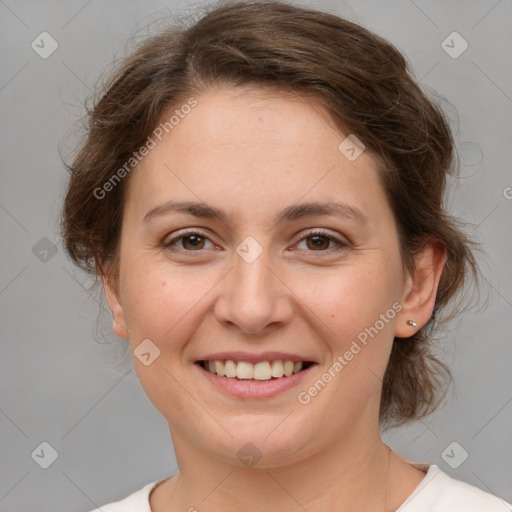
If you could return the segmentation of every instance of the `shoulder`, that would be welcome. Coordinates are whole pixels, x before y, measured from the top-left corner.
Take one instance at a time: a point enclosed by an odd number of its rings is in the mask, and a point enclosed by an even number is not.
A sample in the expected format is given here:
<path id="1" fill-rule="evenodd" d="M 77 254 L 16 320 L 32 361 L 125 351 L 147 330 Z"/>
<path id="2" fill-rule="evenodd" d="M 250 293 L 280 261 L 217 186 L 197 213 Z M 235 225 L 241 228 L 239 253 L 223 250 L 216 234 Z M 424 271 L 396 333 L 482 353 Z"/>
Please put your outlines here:
<path id="1" fill-rule="evenodd" d="M 149 497 L 151 490 L 158 484 L 158 480 L 147 484 L 142 488 L 134 492 L 125 498 L 119 501 L 109 503 L 93 510 L 92 512 L 151 512 L 149 501 Z"/>
<path id="2" fill-rule="evenodd" d="M 482 512 L 512 512 L 512 505 L 495 496 L 469 484 L 450 477 L 435 465 L 431 465 L 424 479 L 397 512 Z"/>

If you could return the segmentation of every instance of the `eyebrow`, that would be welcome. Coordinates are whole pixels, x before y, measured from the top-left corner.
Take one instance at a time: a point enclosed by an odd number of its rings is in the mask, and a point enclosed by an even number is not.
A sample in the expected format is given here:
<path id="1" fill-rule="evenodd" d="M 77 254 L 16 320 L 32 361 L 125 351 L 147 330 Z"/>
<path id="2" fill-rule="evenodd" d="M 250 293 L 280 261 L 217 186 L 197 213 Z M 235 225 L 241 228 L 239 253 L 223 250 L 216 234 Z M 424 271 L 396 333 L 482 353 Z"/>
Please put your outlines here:
<path id="1" fill-rule="evenodd" d="M 360 210 L 354 206 L 345 203 L 329 202 L 315 202 L 301 203 L 290 206 L 281 211 L 277 217 L 275 222 L 291 221 L 308 216 L 339 216 L 349 218 L 364 224 L 369 224 L 369 218 Z M 144 215 L 143 222 L 145 223 L 155 218 L 167 215 L 171 213 L 187 213 L 199 218 L 212 218 L 224 222 L 226 221 L 228 216 L 224 211 L 201 202 L 185 201 L 179 202 L 169 201 L 151 209 Z"/>

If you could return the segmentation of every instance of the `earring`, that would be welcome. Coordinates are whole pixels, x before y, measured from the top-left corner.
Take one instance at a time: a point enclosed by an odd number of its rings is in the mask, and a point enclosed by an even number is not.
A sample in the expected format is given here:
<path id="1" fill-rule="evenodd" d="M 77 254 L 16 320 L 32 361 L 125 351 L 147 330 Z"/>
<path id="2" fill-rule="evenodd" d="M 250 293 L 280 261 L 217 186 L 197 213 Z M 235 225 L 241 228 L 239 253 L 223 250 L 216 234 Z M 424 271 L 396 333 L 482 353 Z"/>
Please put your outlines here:
<path id="1" fill-rule="evenodd" d="M 417 327 L 417 323 L 412 320 L 408 320 L 407 324 L 408 322 L 408 326 L 409 325 L 413 327 Z"/>

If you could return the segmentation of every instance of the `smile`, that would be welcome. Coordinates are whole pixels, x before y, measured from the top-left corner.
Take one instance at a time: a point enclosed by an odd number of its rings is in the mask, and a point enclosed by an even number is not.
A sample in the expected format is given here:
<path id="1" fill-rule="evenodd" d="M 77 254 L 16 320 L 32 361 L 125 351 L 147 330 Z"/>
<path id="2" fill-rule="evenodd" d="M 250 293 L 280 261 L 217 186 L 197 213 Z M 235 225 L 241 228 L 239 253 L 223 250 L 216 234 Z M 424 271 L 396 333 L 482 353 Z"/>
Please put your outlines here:
<path id="1" fill-rule="evenodd" d="M 203 360 L 198 362 L 199 365 L 213 374 L 230 379 L 266 381 L 292 376 L 310 367 L 314 363 L 308 362 L 285 360 L 263 361 L 255 363 L 244 361 L 222 360 L 213 360 L 207 361 Z"/>

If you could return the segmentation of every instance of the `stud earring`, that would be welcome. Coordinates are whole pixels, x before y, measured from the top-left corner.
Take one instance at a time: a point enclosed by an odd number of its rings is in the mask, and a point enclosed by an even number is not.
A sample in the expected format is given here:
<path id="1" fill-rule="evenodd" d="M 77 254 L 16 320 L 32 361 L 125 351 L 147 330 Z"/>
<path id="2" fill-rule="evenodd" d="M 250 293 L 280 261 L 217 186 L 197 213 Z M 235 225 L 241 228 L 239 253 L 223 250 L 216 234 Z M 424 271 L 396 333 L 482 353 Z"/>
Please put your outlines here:
<path id="1" fill-rule="evenodd" d="M 408 326 L 409 325 L 413 327 L 417 327 L 417 323 L 412 320 L 408 320 L 407 324 L 408 322 Z"/>

